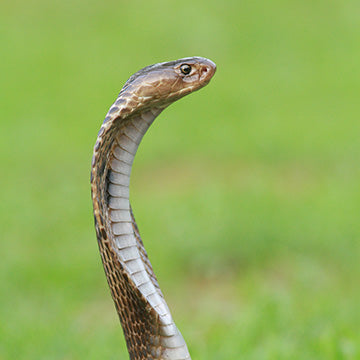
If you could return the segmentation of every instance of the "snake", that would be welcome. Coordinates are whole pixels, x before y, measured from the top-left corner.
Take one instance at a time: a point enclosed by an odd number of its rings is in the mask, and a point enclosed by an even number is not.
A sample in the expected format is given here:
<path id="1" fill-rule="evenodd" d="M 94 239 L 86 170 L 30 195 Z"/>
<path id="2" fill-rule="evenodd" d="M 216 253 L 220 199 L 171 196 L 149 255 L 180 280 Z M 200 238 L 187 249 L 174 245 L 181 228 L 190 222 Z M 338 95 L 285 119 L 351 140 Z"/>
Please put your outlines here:
<path id="1" fill-rule="evenodd" d="M 131 76 L 123 86 L 116 100 L 110 108 L 100 128 L 94 148 L 91 167 L 91 189 L 95 227 L 99 249 L 109 288 L 118 314 L 125 338 L 130 360 L 187 360 L 191 359 L 188 349 L 183 337 L 175 324 L 156 277 L 139 233 L 129 199 L 129 188 L 132 165 L 141 140 L 156 117 L 168 106 L 179 99 L 207 85 L 216 71 L 216 66 L 211 60 L 201 57 L 190 57 L 172 61 L 159 63 L 145 67 Z"/>

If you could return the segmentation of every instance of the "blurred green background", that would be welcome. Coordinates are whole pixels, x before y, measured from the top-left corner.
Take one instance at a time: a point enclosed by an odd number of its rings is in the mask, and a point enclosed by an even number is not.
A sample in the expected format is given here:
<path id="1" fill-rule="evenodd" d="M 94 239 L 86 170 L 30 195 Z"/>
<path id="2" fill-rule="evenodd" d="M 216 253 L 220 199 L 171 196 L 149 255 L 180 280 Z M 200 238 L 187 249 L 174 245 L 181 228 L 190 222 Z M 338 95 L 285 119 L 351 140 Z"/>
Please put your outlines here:
<path id="1" fill-rule="evenodd" d="M 104 276 L 94 231 L 89 180 L 92 149 L 102 120 L 129 75 L 149 64 L 194 55 L 206 56 L 218 64 L 218 71 L 208 87 L 170 107 L 158 118 L 141 144 L 133 170 L 131 190 L 132 204 L 147 250 L 175 319 L 194 359 L 360 359 L 360 264 L 360 186 L 360 3 L 354 0 L 238 1 L 69 1 L 20 0 L 2 2 L 0 14 L 1 67 L 0 98 L 0 157 L 1 163 L 0 240 L 0 359 L 128 359 L 124 340 Z"/>

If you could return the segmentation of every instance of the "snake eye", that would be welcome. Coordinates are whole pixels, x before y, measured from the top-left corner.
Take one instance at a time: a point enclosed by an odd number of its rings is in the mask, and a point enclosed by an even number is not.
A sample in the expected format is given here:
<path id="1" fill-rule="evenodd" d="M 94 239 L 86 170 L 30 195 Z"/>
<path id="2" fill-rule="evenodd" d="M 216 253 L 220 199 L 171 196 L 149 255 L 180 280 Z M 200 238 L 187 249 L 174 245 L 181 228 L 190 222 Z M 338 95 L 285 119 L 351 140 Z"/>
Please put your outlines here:
<path id="1" fill-rule="evenodd" d="M 191 71 L 191 66 L 187 64 L 184 64 L 180 66 L 180 68 L 181 72 L 185 75 L 188 75 Z"/>

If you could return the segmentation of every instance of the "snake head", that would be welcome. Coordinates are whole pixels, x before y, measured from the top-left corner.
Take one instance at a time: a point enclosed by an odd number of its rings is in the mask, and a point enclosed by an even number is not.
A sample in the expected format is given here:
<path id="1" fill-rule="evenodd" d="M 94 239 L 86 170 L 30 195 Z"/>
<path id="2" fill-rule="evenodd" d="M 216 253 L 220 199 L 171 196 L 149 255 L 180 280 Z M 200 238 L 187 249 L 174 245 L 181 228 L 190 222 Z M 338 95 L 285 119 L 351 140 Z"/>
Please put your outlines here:
<path id="1" fill-rule="evenodd" d="M 140 70 L 129 78 L 122 90 L 120 94 L 127 93 L 137 105 L 137 110 L 143 110 L 150 107 L 164 108 L 180 98 L 207 85 L 213 76 L 216 70 L 216 66 L 211 60 L 200 57 L 190 57 L 172 61 L 151 65 Z"/>

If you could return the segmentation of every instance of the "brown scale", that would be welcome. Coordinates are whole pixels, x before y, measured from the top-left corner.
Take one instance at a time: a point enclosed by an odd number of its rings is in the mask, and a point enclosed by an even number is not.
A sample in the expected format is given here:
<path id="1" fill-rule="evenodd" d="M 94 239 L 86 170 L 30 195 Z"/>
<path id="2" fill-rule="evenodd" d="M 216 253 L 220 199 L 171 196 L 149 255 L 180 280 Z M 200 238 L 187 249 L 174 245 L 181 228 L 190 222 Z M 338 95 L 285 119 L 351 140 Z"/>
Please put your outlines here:
<path id="1" fill-rule="evenodd" d="M 123 329 L 130 356 L 130 359 L 151 359 L 154 357 L 147 357 L 151 352 L 151 339 L 159 337 L 158 326 L 158 317 L 156 313 L 150 306 L 137 288 L 136 288 L 119 261 L 116 253 L 113 249 L 109 237 L 112 233 L 110 229 L 110 224 L 108 216 L 109 212 L 107 201 L 106 180 L 109 169 L 107 164 L 110 159 L 109 157 L 100 159 L 98 154 L 103 153 L 109 154 L 114 143 L 115 135 L 121 131 L 122 126 L 117 125 L 113 127 L 104 126 L 96 146 L 97 150 L 94 156 L 95 162 L 99 165 L 93 168 L 92 175 L 93 181 L 95 180 L 96 187 L 94 189 L 94 181 L 92 189 L 93 194 L 99 194 L 94 199 L 95 227 L 97 231 L 98 243 L 104 268 L 108 283 Z M 146 269 L 156 282 L 156 279 L 147 256 L 146 252 L 142 251 L 141 254 L 147 265 Z M 134 219 L 133 224 L 136 230 L 137 235 L 139 233 Z M 122 123 L 119 118 L 118 123 Z M 139 234 L 137 239 L 140 239 Z"/>
<path id="2" fill-rule="evenodd" d="M 115 103 L 110 109 L 100 130 L 94 149 L 91 176 L 91 186 L 94 212 L 95 226 L 100 253 L 111 294 L 116 307 L 124 333 L 129 354 L 131 360 L 180 359 L 190 359 L 185 345 L 185 351 L 180 355 L 175 351 L 165 353 L 167 348 L 161 346 L 160 325 L 159 316 L 133 282 L 121 263 L 113 246 L 114 238 L 111 228 L 108 203 L 109 197 L 107 190 L 108 184 L 107 176 L 110 168 L 110 163 L 112 156 L 112 150 L 116 144 L 116 137 L 127 123 L 136 115 L 153 108 L 162 109 L 183 96 L 201 88 L 207 84 L 215 73 L 216 67 L 210 60 L 196 57 L 152 65 L 143 69 L 131 76 L 122 89 Z M 141 259 L 149 277 L 161 297 L 163 297 L 142 241 L 131 209 L 130 208 L 133 229 Z"/>

